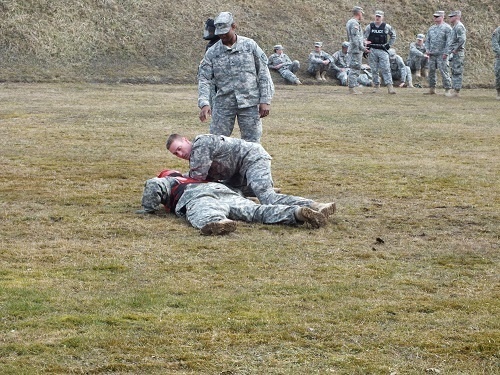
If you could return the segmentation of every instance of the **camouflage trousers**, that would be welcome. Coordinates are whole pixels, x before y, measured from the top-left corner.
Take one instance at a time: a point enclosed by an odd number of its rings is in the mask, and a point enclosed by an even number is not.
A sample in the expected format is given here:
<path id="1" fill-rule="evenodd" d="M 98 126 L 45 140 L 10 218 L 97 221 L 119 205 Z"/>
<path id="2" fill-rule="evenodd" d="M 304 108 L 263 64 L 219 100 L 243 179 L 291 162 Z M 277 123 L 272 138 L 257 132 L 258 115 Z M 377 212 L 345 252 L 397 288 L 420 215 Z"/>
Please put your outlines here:
<path id="1" fill-rule="evenodd" d="M 449 75 L 448 68 L 447 60 L 443 60 L 442 55 L 433 55 L 429 57 L 429 75 L 428 79 L 429 83 L 429 87 L 435 88 L 437 83 L 437 69 L 441 74 L 444 89 L 451 89 L 451 80 Z"/>
<path id="2" fill-rule="evenodd" d="M 348 53 L 349 59 L 350 57 L 348 80 L 348 86 L 349 88 L 353 88 L 359 86 L 358 82 L 358 78 L 360 74 L 361 69 L 362 57 L 362 53 L 360 52 L 357 52 L 353 53 Z"/>
<path id="3" fill-rule="evenodd" d="M 196 186 L 195 188 L 204 190 L 187 203 L 185 212 L 186 218 L 192 226 L 199 229 L 209 223 L 227 219 L 268 224 L 285 224 L 292 225 L 297 223 L 294 212 L 298 208 L 297 206 L 277 205 L 261 205 L 243 197 L 220 183 L 208 183 Z"/>
<path id="4" fill-rule="evenodd" d="M 379 85 L 380 81 L 379 70 L 385 84 L 386 85 L 393 84 L 393 82 L 390 67 L 389 55 L 386 50 L 371 48 L 369 55 L 369 63 L 371 70 L 372 78 L 374 85 Z"/>
<path id="5" fill-rule="evenodd" d="M 464 67 L 464 57 L 465 55 L 464 50 L 453 55 L 450 60 L 451 80 L 451 84 L 453 89 L 461 90 L 462 86 L 462 83 Z"/>
<path id="6" fill-rule="evenodd" d="M 411 72 L 415 73 L 413 72 L 421 71 L 421 69 L 425 69 L 428 68 L 428 62 L 429 60 L 424 56 L 415 57 L 407 61 L 407 65 L 410 67 Z"/>
<path id="7" fill-rule="evenodd" d="M 500 57 L 495 58 L 494 69 L 496 81 L 496 89 L 499 90 L 500 90 Z"/>
<path id="8" fill-rule="evenodd" d="M 309 73 L 314 76 L 317 73 L 315 72 L 319 72 L 321 73 L 325 71 L 328 71 L 331 63 L 324 65 L 326 64 L 318 63 L 309 63 L 309 65 L 307 71 Z"/>
<path id="9" fill-rule="evenodd" d="M 401 72 L 399 70 L 394 72 L 393 70 L 392 75 L 393 80 L 399 80 L 407 84 L 412 84 L 412 77 L 411 70 L 409 66 L 405 66 L 405 68 L 402 75 Z"/>
<path id="10" fill-rule="evenodd" d="M 296 75 L 293 73 L 297 72 L 300 67 L 300 63 L 298 60 L 294 60 L 291 66 L 287 68 L 283 67 L 278 70 L 279 74 L 286 80 L 292 83 L 296 83 L 298 79 Z"/>
<path id="11" fill-rule="evenodd" d="M 342 86 L 347 86 L 348 84 L 348 80 L 350 69 L 346 69 L 345 71 L 337 72 L 336 77 L 339 81 Z M 369 78 L 367 74 L 359 74 L 358 78 L 357 79 L 358 84 L 365 86 L 371 86 L 372 82 L 370 78 Z"/>
<path id="12" fill-rule="evenodd" d="M 260 143 L 260 139 L 262 135 L 262 123 L 259 112 L 259 105 L 245 108 L 238 108 L 236 102 L 232 100 L 228 103 L 222 102 L 215 100 L 214 106 L 212 110 L 212 116 L 209 130 L 211 134 L 229 136 L 233 133 L 235 122 L 237 118 L 241 138 L 247 141 L 252 142 Z"/>

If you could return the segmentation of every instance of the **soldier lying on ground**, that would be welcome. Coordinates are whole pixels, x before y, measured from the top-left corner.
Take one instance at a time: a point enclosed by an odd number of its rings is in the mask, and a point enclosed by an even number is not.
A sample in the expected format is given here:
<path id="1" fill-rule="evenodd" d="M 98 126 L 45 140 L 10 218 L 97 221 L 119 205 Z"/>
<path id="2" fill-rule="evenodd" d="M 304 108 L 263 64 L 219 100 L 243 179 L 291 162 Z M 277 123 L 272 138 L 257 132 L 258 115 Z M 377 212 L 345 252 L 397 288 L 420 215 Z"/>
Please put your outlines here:
<path id="1" fill-rule="evenodd" d="M 189 161 L 190 170 L 188 176 L 196 180 L 222 181 L 229 186 L 240 189 L 249 187 L 262 204 L 271 205 L 281 204 L 289 206 L 293 205 L 309 207 L 327 216 L 335 210 L 335 203 L 321 203 L 305 198 L 277 193 L 273 188 L 273 181 L 271 173 L 271 157 L 259 143 L 247 142 L 241 139 L 218 135 L 206 134 L 196 136 L 192 142 L 178 134 L 171 134 L 167 140 L 166 147 L 171 153 L 178 157 Z"/>
<path id="2" fill-rule="evenodd" d="M 236 220 L 248 222 L 254 222 L 266 224 L 281 224 L 292 225 L 307 223 L 315 229 L 326 225 L 326 218 L 322 213 L 315 211 L 310 208 L 292 205 L 261 205 L 247 199 L 228 187 L 220 183 L 201 181 L 183 176 L 180 172 L 173 170 L 165 170 L 156 177 L 146 181 L 142 199 L 142 209 L 136 212 L 142 214 L 153 214 L 158 212 L 163 204 L 167 212 L 171 212 L 180 217 L 185 217 L 187 221 L 204 235 L 222 235 L 235 231 L 237 225 Z"/>

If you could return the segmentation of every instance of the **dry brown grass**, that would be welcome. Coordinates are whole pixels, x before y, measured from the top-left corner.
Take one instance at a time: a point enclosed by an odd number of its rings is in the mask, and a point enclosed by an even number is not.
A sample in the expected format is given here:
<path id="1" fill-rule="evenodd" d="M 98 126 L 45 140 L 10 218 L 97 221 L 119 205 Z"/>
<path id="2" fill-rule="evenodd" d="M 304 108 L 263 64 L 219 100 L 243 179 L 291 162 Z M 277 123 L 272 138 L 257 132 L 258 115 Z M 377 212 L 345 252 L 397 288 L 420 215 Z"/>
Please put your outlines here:
<path id="1" fill-rule="evenodd" d="M 7 84 L 0 86 L 0 183 L 2 234 L 0 241 L 0 366 L 3 374 L 329 374 L 493 374 L 499 371 L 499 162 L 498 104 L 492 90 L 464 90 L 462 100 L 423 96 L 419 89 L 402 89 L 381 109 L 381 96 L 347 97 L 345 88 L 329 86 L 278 87 L 270 116 L 265 119 L 264 147 L 273 155 L 273 176 L 282 190 L 324 201 L 337 200 L 339 210 L 328 226 L 319 230 L 242 223 L 234 234 L 219 238 L 204 238 L 182 220 L 169 216 L 143 218 L 132 214 L 139 207 L 143 182 L 166 166 L 185 170 L 186 163 L 169 155 L 164 148 L 165 134 L 175 131 L 191 136 L 207 130 L 197 119 L 195 86 Z"/>
<path id="2" fill-rule="evenodd" d="M 63 0 L 37 1 L 21 0 L 0 2 L 0 81 L 45 82 L 82 81 L 95 82 L 170 83 L 194 83 L 197 67 L 207 43 L 201 38 L 205 19 L 227 10 L 234 13 L 241 34 L 255 39 L 269 55 L 275 43 L 282 43 L 291 57 L 305 63 L 315 41 L 322 40 L 326 51 L 333 53 L 345 38 L 345 23 L 350 17 L 349 11 L 355 3 L 343 0 L 334 2 L 328 0 L 304 1 L 277 0 L 270 6 L 269 2 L 261 0 L 213 1 L 205 4 L 197 0 L 173 1 L 158 1 L 81 0 L 70 3 Z M 382 3 L 371 2 L 360 3 L 366 10 L 365 24 L 371 20 L 373 12 L 378 8 L 385 9 L 387 22 L 394 26 L 398 33 L 397 49 L 406 59 L 408 46 L 418 32 L 426 32 L 431 25 L 433 12 L 438 9 L 449 10 L 459 8 L 464 12 L 463 21 L 468 30 L 467 58 L 464 81 L 465 87 L 492 87 L 493 75 L 493 56 L 490 43 L 491 33 L 500 24 L 498 3 L 484 0 L 411 2 L 390 0 Z M 304 68 L 299 74 L 304 81 L 308 82 Z"/>

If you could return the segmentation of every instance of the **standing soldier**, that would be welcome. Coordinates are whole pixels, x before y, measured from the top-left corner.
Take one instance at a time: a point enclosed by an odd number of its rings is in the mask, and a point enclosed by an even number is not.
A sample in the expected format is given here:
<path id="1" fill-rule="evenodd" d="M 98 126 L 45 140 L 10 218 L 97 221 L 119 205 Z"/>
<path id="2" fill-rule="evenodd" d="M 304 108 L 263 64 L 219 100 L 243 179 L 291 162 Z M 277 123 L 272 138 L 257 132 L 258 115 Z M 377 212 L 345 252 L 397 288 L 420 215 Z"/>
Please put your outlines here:
<path id="1" fill-rule="evenodd" d="M 444 11 L 438 11 L 433 14 L 435 24 L 429 28 L 426 41 L 425 40 L 426 54 L 429 59 L 429 92 L 423 94 L 436 94 L 435 90 L 437 81 L 437 69 L 441 73 L 443 85 L 446 95 L 451 90 L 451 81 L 448 70 L 448 57 L 446 49 L 449 42 L 452 27 L 444 22 Z"/>
<path id="2" fill-rule="evenodd" d="M 379 91 L 380 85 L 380 81 L 379 70 L 390 94 L 397 94 L 393 87 L 393 82 L 391 74 L 388 50 L 389 50 L 396 40 L 396 34 L 393 28 L 388 24 L 384 22 L 384 12 L 378 9 L 375 13 L 375 22 L 371 22 L 365 29 L 364 36 L 367 41 L 367 46 L 370 50 L 369 57 L 369 64 L 373 75 L 374 93 Z"/>
<path id="3" fill-rule="evenodd" d="M 414 72 L 417 78 L 424 77 L 428 77 L 428 56 L 426 56 L 426 50 L 424 42 L 425 38 L 425 34 L 418 34 L 415 42 L 410 43 L 409 51 L 409 55 L 407 63 L 412 73 Z"/>
<path id="4" fill-rule="evenodd" d="M 451 77 L 453 91 L 447 94 L 448 97 L 458 97 L 462 86 L 463 73 L 466 37 L 466 30 L 464 26 L 461 22 L 461 11 L 457 10 L 458 11 L 452 11 L 449 15 L 450 21 L 453 26 L 450 37 L 450 41 L 447 47 L 447 53 L 450 57 Z"/>
<path id="5" fill-rule="evenodd" d="M 346 24 L 347 35 L 349 39 L 348 57 L 349 63 L 349 73 L 348 80 L 349 94 L 361 94 L 363 93 L 355 89 L 358 85 L 358 78 L 360 74 L 363 53 L 369 51 L 365 48 L 361 26 L 359 21 L 363 20 L 363 9 L 356 5 L 352 10 L 353 16 Z"/>
<path id="6" fill-rule="evenodd" d="M 274 93 L 274 87 L 267 64 L 268 60 L 266 55 L 253 39 L 237 35 L 235 32 L 236 28 L 232 14 L 228 12 L 222 12 L 215 18 L 215 35 L 219 36 L 220 40 L 208 49 L 199 67 L 198 82 L 198 105 L 201 110 L 199 117 L 202 122 L 206 121 L 211 114 L 212 118 L 210 125 L 210 133 L 228 136 L 232 134 L 237 117 L 242 139 L 253 142 L 259 142 L 262 134 L 262 123 L 261 119 L 269 114 L 271 100 Z M 218 89 L 213 101 L 213 111 L 210 102 L 210 88 L 212 81 Z"/>
<path id="7" fill-rule="evenodd" d="M 333 59 L 331 55 L 322 50 L 322 42 L 315 42 L 314 47 L 316 48 L 309 55 L 308 61 L 309 63 L 307 71 L 312 75 L 319 81 L 326 81 L 326 74 L 330 67 L 331 63 Z"/>
<path id="8" fill-rule="evenodd" d="M 294 73 L 297 72 L 300 67 L 300 62 L 297 60 L 292 61 L 283 51 L 283 45 L 276 45 L 273 47 L 274 53 L 267 59 L 269 60 L 268 65 L 270 69 L 277 70 L 280 75 L 287 81 L 293 84 L 297 85 L 301 85 L 302 83 Z"/>
<path id="9" fill-rule="evenodd" d="M 492 36 L 492 49 L 496 56 L 495 60 L 494 69 L 496 80 L 496 87 L 497 95 L 496 99 L 500 101 L 500 26 L 495 29 L 495 30 Z"/>

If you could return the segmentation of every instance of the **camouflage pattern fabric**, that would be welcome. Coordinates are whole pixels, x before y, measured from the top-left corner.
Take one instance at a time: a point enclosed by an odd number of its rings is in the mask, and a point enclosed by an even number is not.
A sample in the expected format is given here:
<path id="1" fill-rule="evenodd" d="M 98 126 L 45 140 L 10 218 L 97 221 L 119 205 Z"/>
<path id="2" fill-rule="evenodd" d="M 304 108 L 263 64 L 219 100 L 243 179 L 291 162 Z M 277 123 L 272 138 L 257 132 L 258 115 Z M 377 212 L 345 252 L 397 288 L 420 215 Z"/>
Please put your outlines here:
<path id="1" fill-rule="evenodd" d="M 429 85 L 431 88 L 436 87 L 437 78 L 436 74 L 438 69 L 441 74 L 444 89 L 451 89 L 451 81 L 448 70 L 448 61 L 443 59 L 442 57 L 446 52 L 446 48 L 449 41 L 451 30 L 451 26 L 443 22 L 441 25 L 434 25 L 429 28 L 425 42 L 425 46 L 428 53 L 430 55 L 429 60 Z"/>
<path id="2" fill-rule="evenodd" d="M 449 56 L 451 56 L 450 60 L 451 80 L 452 88 L 460 90 L 462 86 L 463 73 L 464 65 L 465 47 L 466 39 L 466 30 L 463 24 L 459 20 L 453 27 L 450 35 L 449 42 L 447 46 L 447 52 Z"/>
<path id="3" fill-rule="evenodd" d="M 322 50 L 319 52 L 313 51 L 309 54 L 308 61 L 308 68 L 307 70 L 309 74 L 315 75 L 317 71 L 322 72 L 328 70 L 330 65 L 333 60 L 332 56 L 324 51 Z M 326 65 L 322 61 L 328 60 L 330 63 Z"/>
<path id="4" fill-rule="evenodd" d="M 410 67 L 406 66 L 401 56 L 395 54 L 394 58 L 390 58 L 390 67 L 392 78 L 395 80 L 400 80 L 400 81 L 408 84 L 408 85 L 412 84 L 412 77 Z"/>
<path id="5" fill-rule="evenodd" d="M 350 69 L 348 77 L 348 84 L 349 88 L 353 88 L 358 86 L 358 79 L 360 72 L 362 61 L 362 55 L 364 50 L 364 46 L 363 35 L 360 24 L 355 18 L 351 18 L 346 24 L 346 28 L 347 32 L 348 40 L 350 44 L 348 49 L 349 63 L 349 67 Z"/>
<path id="6" fill-rule="evenodd" d="M 242 138 L 252 141 L 260 140 L 262 131 L 260 118 L 256 130 L 252 132 L 252 126 L 256 126 L 254 116 L 250 116 L 250 120 L 247 124 L 247 117 L 239 118 L 239 110 L 251 107 L 258 113 L 258 105 L 262 103 L 270 104 L 274 93 L 274 87 L 267 64 L 268 60 L 266 55 L 254 40 L 238 35 L 236 43 L 231 47 L 227 47 L 219 41 L 208 49 L 199 67 L 198 76 L 198 103 L 199 109 L 210 104 L 210 86 L 212 82 L 217 88 L 217 92 L 213 100 L 212 123 L 215 123 L 213 131 L 224 130 L 221 134 L 230 135 L 233 130 L 224 128 L 228 123 L 235 122 L 230 118 L 220 119 L 227 113 L 216 109 L 233 109 L 234 118 L 238 117 L 238 123 L 242 132 Z"/>
<path id="7" fill-rule="evenodd" d="M 298 79 L 294 73 L 299 70 L 300 64 L 297 60 L 292 61 L 287 55 L 283 53 L 279 54 L 275 53 L 270 55 L 268 59 L 269 60 L 268 65 L 271 68 L 278 65 L 283 64 L 283 66 L 277 70 L 282 77 L 286 80 L 292 83 L 296 83 Z"/>
<path id="8" fill-rule="evenodd" d="M 495 30 L 492 35 L 492 49 L 495 54 L 495 58 L 494 69 L 496 81 L 496 89 L 500 91 L 500 26 L 495 29 Z"/>
<path id="9" fill-rule="evenodd" d="M 407 64 L 412 72 L 421 71 L 421 69 L 425 69 L 428 68 L 428 60 L 425 56 L 426 51 L 425 44 L 419 45 L 415 42 L 410 43 L 408 61 L 407 59 Z"/>
<path id="10" fill-rule="evenodd" d="M 342 86 L 347 86 L 348 76 L 349 70 L 348 65 L 349 67 L 349 62 L 348 53 L 344 54 L 342 49 L 335 52 L 332 56 L 332 62 L 330 65 L 330 70 L 335 77 L 339 80 Z"/>
<path id="11" fill-rule="evenodd" d="M 200 229 L 209 223 L 227 219 L 270 224 L 285 224 L 292 225 L 296 224 L 295 211 L 298 206 L 274 205 L 260 205 L 243 197 L 223 184 L 217 183 L 206 183 L 202 184 L 189 184 L 184 191 L 176 206 L 175 214 L 180 217 L 185 217 L 193 227 Z M 160 199 L 168 200 L 168 195 L 177 180 L 173 177 L 151 178 L 146 182 L 142 200 L 142 205 L 146 211 L 152 212 L 160 210 Z"/>
<path id="12" fill-rule="evenodd" d="M 190 168 L 189 177 L 199 180 L 223 181 L 232 186 L 238 188 L 249 186 L 262 204 L 282 204 L 287 205 L 310 206 L 314 201 L 305 198 L 275 193 L 271 172 L 271 157 L 260 144 L 229 137 L 206 134 L 197 136 L 193 141 L 190 159 Z"/>
<path id="13" fill-rule="evenodd" d="M 368 57 L 368 61 L 371 68 L 373 84 L 377 85 L 380 84 L 380 79 L 379 72 L 381 74 L 385 84 L 393 84 L 391 72 L 390 68 L 389 55 L 385 49 L 379 49 L 371 48 Z M 396 33 L 394 29 L 387 23 L 384 29 L 384 33 L 387 34 L 387 43 L 390 47 L 395 43 L 396 39 Z M 366 40 L 370 34 L 371 27 L 370 24 L 365 28 L 364 37 Z"/>

